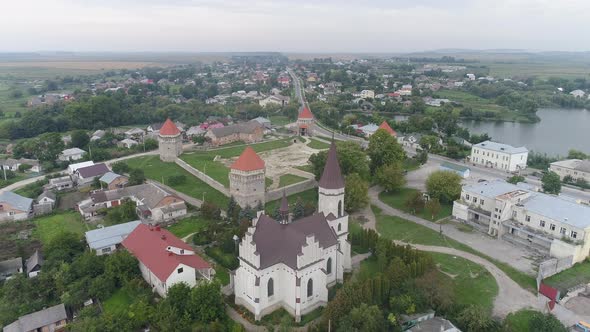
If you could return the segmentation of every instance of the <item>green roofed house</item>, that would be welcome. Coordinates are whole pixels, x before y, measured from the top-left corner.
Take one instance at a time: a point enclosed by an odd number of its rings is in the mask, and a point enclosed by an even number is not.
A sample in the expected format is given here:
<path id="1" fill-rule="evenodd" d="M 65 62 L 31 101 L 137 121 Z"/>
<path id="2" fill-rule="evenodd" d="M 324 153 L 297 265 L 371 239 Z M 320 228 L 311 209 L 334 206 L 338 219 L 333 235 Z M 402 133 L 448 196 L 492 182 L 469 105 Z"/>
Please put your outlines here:
<path id="1" fill-rule="evenodd" d="M 468 178 L 470 175 L 470 169 L 467 167 L 460 165 L 448 162 L 443 162 L 439 167 L 440 170 L 445 171 L 449 171 L 457 173 L 459 175 L 463 178 Z"/>

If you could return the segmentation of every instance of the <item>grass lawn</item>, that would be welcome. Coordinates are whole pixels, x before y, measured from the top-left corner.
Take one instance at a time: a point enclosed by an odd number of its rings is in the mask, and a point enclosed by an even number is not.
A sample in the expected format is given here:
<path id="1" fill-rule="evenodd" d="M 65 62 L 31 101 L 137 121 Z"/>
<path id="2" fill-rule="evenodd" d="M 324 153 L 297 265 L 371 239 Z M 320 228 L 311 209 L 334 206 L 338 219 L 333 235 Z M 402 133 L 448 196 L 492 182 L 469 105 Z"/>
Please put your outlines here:
<path id="1" fill-rule="evenodd" d="M 87 224 L 82 220 L 81 214 L 71 211 L 40 217 L 33 220 L 36 226 L 33 235 L 41 241 L 45 245 L 51 241 L 54 237 L 63 232 L 67 231 L 75 233 L 82 237 L 86 231 L 90 230 Z"/>
<path id="2" fill-rule="evenodd" d="M 440 271 L 444 272 L 444 276 L 450 279 L 454 287 L 455 302 L 462 305 L 479 305 L 491 312 L 494 299 L 498 293 L 498 286 L 494 278 L 484 267 L 463 258 L 439 253 L 431 253 Z"/>
<path id="3" fill-rule="evenodd" d="M 215 278 L 216 279 L 224 286 L 229 284 L 230 280 L 229 271 L 225 267 L 218 265 L 214 267 L 216 273 Z"/>
<path id="4" fill-rule="evenodd" d="M 575 264 L 572 268 L 568 269 L 548 278 L 544 280 L 545 283 L 560 290 L 563 297 L 568 289 L 583 283 L 590 283 L 590 261 L 587 260 L 583 262 Z"/>
<path id="5" fill-rule="evenodd" d="M 125 161 L 131 168 L 139 168 L 143 170 L 147 178 L 160 182 L 164 181 L 164 184 L 167 184 L 167 179 L 172 176 L 179 175 L 185 175 L 187 180 L 183 183 L 171 187 L 183 193 L 198 199 L 202 199 L 204 194 L 207 201 L 213 202 L 222 208 L 226 207 L 229 200 L 230 199 L 197 178 L 174 163 L 165 163 L 161 161 L 157 155 L 129 159 Z"/>
<path id="6" fill-rule="evenodd" d="M 269 119 L 270 120 L 272 125 L 275 126 L 283 126 L 293 122 L 293 120 L 291 120 L 286 116 L 278 115 L 274 115 L 276 116 L 270 116 Z"/>
<path id="7" fill-rule="evenodd" d="M 313 138 L 311 138 L 310 141 L 311 142 L 307 144 L 308 146 L 314 149 L 322 150 L 323 149 L 327 149 L 331 146 L 328 144 Z"/>
<path id="8" fill-rule="evenodd" d="M 411 243 L 435 246 L 449 247 L 474 254 L 483 258 L 493 263 L 504 272 L 512 279 L 522 287 L 533 292 L 536 290 L 536 282 L 534 277 L 520 271 L 505 263 L 492 258 L 464 244 L 449 238 L 431 229 L 401 218 L 382 214 L 379 208 L 372 207 L 377 219 L 377 229 L 382 236 L 392 240 L 398 240 Z"/>
<path id="9" fill-rule="evenodd" d="M 239 156 L 245 148 L 245 146 L 236 146 L 234 147 L 229 147 L 212 150 L 186 153 L 181 156 L 182 159 L 193 167 L 203 172 L 226 187 L 230 186 L 228 177 L 229 169 L 220 162 L 214 160 L 217 155 L 223 158 L 230 158 Z M 283 139 L 249 145 L 257 152 L 261 152 L 286 147 L 292 144 L 291 138 Z"/>
<path id="10" fill-rule="evenodd" d="M 308 164 L 307 165 L 299 166 L 295 166 L 295 168 L 296 168 L 303 171 L 308 172 L 313 174 L 313 170 L 312 165 Z"/>
<path id="11" fill-rule="evenodd" d="M 358 280 L 365 280 L 374 277 L 380 272 L 376 256 L 372 256 L 367 259 L 361 262 L 360 268 L 357 274 L 353 276 Z"/>
<path id="12" fill-rule="evenodd" d="M 279 186 L 280 188 L 293 184 L 301 182 L 307 180 L 306 178 L 296 175 L 290 174 L 286 174 L 281 176 L 279 182 Z"/>
<path id="13" fill-rule="evenodd" d="M 317 188 L 314 188 L 307 190 L 287 197 L 290 207 L 296 202 L 298 197 L 300 197 L 304 203 L 307 202 L 311 202 L 317 204 L 318 197 L 317 192 Z M 280 203 L 280 199 L 265 203 L 265 211 L 270 214 L 273 212 Z"/>
<path id="14" fill-rule="evenodd" d="M 183 219 L 167 228 L 170 232 L 181 239 L 189 235 L 205 228 L 208 224 L 214 222 L 205 219 L 199 216 L 193 216 L 188 218 Z"/>
<path id="15" fill-rule="evenodd" d="M 354 220 L 350 220 L 349 223 L 349 232 L 351 235 L 359 233 L 362 231 L 362 226 L 358 222 Z M 353 244 L 351 250 L 352 248 L 353 253 L 362 254 L 367 253 L 369 249 L 363 248 L 358 245 Z"/>
<path id="16" fill-rule="evenodd" d="M 406 208 L 405 203 L 412 195 L 419 191 L 415 189 L 411 188 L 403 188 L 398 192 L 380 192 L 379 199 L 388 205 L 399 210 L 401 210 L 407 213 L 411 212 Z M 451 216 L 452 212 L 452 204 L 441 204 L 441 211 L 434 217 L 434 221 Z M 416 215 L 427 220 L 433 220 L 431 215 L 425 210 L 420 213 Z"/>
<path id="17" fill-rule="evenodd" d="M 118 289 L 110 298 L 106 300 L 102 303 L 104 311 L 107 313 L 113 314 L 126 311 L 132 302 L 130 295 L 122 289 Z"/>
<path id="18" fill-rule="evenodd" d="M 533 310 L 527 310 L 523 309 L 514 313 L 510 313 L 505 319 L 504 322 L 505 326 L 509 326 L 507 330 L 514 332 L 527 332 L 531 331 L 529 327 L 530 321 L 535 313 L 538 313 Z"/>

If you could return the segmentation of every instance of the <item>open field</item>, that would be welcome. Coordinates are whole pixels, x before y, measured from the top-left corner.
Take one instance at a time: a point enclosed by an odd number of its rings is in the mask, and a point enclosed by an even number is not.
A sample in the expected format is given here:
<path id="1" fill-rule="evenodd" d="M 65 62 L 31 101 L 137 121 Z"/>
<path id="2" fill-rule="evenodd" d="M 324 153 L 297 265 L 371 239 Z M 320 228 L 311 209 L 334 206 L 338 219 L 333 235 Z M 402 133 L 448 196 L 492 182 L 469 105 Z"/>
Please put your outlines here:
<path id="1" fill-rule="evenodd" d="M 72 232 L 77 234 L 81 237 L 83 237 L 86 231 L 90 230 L 90 228 L 82 219 L 80 214 L 72 211 L 40 217 L 33 220 L 37 228 L 33 231 L 33 236 L 37 238 L 45 245 L 51 241 L 54 237 L 63 232 Z"/>
<path id="2" fill-rule="evenodd" d="M 523 309 L 518 311 L 514 313 L 510 313 L 505 319 L 504 324 L 509 327 L 508 331 L 517 332 L 527 332 L 531 331 L 530 326 L 529 328 L 530 321 L 535 313 L 538 313 L 533 310 L 527 310 Z"/>
<path id="3" fill-rule="evenodd" d="M 496 260 L 474 249 L 469 246 L 454 240 L 433 230 L 404 219 L 398 217 L 383 215 L 379 209 L 373 206 L 372 207 L 377 219 L 377 229 L 380 234 L 385 237 L 392 240 L 398 240 L 410 243 L 454 248 L 463 251 L 471 253 L 481 257 L 491 262 L 507 274 L 512 279 L 522 287 L 532 291 L 536 290 L 536 282 L 533 277 L 522 272 L 505 263 Z"/>
<path id="4" fill-rule="evenodd" d="M 533 76 L 544 79 L 551 77 L 556 77 L 572 79 L 577 78 L 588 78 L 590 75 L 590 66 L 588 63 L 576 62 L 521 62 L 505 63 L 494 62 L 485 64 L 490 68 L 490 75 L 496 77 L 504 78 L 511 77 L 528 77 Z"/>
<path id="5" fill-rule="evenodd" d="M 384 192 L 384 191 L 379 194 L 379 199 L 390 206 L 399 210 L 401 210 L 407 213 L 410 213 L 409 209 L 405 206 L 405 202 L 414 194 L 420 191 L 410 188 L 403 188 L 398 192 Z M 452 204 L 441 204 L 441 211 L 433 218 L 425 209 L 416 215 L 427 220 L 437 220 L 448 217 L 452 214 Z"/>
<path id="6" fill-rule="evenodd" d="M 491 112 L 495 113 L 498 118 L 505 121 L 531 121 L 514 111 L 512 111 L 505 107 L 495 104 L 494 101 L 479 97 L 463 91 L 442 89 L 435 93 L 442 98 L 450 99 L 452 101 L 460 103 L 465 106 L 468 106 L 472 108 L 474 113 L 478 113 Z M 459 112 L 456 108 L 454 112 Z"/>
<path id="7" fill-rule="evenodd" d="M 167 179 L 176 175 L 183 175 L 187 178 L 184 183 L 177 185 L 171 187 L 183 193 L 201 200 L 204 194 L 206 200 L 216 204 L 221 207 L 225 207 L 229 200 L 228 198 L 174 163 L 165 163 L 161 161 L 157 155 L 153 156 L 139 157 L 127 160 L 124 162 L 132 168 L 139 168 L 143 170 L 147 178 L 160 182 L 168 183 Z"/>

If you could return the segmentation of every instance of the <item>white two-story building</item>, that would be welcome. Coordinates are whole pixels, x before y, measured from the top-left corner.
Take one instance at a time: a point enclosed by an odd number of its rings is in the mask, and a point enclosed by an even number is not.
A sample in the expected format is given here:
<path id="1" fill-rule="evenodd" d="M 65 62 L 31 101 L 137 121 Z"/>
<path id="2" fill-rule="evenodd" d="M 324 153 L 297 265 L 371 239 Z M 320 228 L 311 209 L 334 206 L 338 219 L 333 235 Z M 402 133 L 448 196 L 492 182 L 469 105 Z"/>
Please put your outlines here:
<path id="1" fill-rule="evenodd" d="M 550 195 L 538 192 L 532 187 L 524 183 L 513 185 L 501 180 L 496 180 L 463 187 L 460 199 L 454 202 L 453 211 L 453 217 L 458 220 L 468 222 L 491 235 L 512 242 L 532 247 L 552 257 L 561 258 L 572 256 L 573 263 L 583 261 L 590 254 L 590 206 L 571 197 Z"/>
<path id="2" fill-rule="evenodd" d="M 515 147 L 505 144 L 490 141 L 486 141 L 473 145 L 471 152 L 470 160 L 473 164 L 502 170 L 508 172 L 515 172 L 526 168 L 528 156 L 528 149 L 525 147 Z"/>

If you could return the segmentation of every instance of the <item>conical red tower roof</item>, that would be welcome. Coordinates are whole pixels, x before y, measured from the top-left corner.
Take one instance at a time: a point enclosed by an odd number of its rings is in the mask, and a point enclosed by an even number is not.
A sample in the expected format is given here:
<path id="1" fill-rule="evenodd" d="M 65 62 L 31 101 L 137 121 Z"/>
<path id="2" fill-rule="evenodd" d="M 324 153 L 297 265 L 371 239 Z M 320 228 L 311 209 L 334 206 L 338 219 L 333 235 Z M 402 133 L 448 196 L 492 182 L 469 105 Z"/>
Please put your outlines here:
<path id="1" fill-rule="evenodd" d="M 389 125 L 386 121 L 383 121 L 381 125 L 380 124 L 379 129 L 384 129 L 389 133 L 394 136 L 397 136 L 397 134 Z"/>
<path id="2" fill-rule="evenodd" d="M 175 136 L 180 134 L 180 131 L 174 123 L 168 118 L 165 122 L 160 129 L 159 133 L 160 135 L 171 136 Z"/>
<path id="3" fill-rule="evenodd" d="M 265 168 L 265 163 L 256 153 L 252 148 L 248 145 L 237 160 L 231 165 L 231 169 L 243 171 L 251 171 L 263 169 Z"/>
<path id="4" fill-rule="evenodd" d="M 338 161 L 335 142 L 333 140 L 329 149 L 326 162 L 321 178 L 319 182 L 319 187 L 327 189 L 339 189 L 345 187 L 344 183 L 344 179 L 342 175 L 341 169 Z"/>
<path id="5" fill-rule="evenodd" d="M 305 106 L 304 106 L 302 111 L 299 114 L 298 118 L 301 119 L 313 119 L 313 115 L 309 109 Z"/>

